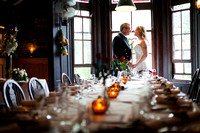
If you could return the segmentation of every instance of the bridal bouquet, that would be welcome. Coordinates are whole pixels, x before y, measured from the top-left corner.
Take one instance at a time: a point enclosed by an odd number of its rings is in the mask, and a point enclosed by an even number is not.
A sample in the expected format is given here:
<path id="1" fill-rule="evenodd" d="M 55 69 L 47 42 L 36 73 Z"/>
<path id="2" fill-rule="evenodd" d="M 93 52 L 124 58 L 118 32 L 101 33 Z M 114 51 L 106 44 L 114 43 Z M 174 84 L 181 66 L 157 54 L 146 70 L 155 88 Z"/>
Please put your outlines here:
<path id="1" fill-rule="evenodd" d="M 27 73 L 25 69 L 18 68 L 14 68 L 12 71 L 12 78 L 17 81 L 28 81 L 28 77 Z"/>

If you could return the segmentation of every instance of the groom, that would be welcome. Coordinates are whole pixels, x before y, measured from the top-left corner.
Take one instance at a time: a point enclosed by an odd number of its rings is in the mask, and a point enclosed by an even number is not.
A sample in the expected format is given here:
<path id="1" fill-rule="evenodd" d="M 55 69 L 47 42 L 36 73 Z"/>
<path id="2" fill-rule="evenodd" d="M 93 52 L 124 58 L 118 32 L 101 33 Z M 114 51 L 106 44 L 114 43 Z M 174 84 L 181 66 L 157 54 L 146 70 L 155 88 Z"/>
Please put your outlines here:
<path id="1" fill-rule="evenodd" d="M 129 35 L 130 33 L 130 25 L 127 23 L 123 23 L 120 27 L 120 31 L 116 37 L 115 35 L 115 39 L 114 37 L 112 44 L 113 50 L 113 54 L 117 56 L 118 60 L 119 59 L 122 57 L 123 57 L 129 61 L 131 60 L 132 56 L 131 48 L 129 46 L 127 38 L 125 36 Z"/>

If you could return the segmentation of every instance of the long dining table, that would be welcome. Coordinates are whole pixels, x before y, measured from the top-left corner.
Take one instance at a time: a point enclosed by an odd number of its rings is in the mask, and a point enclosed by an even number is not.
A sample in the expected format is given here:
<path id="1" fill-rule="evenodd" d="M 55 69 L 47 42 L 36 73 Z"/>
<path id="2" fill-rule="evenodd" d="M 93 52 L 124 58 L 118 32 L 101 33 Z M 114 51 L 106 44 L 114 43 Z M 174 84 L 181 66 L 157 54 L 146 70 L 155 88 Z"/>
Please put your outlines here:
<path id="1" fill-rule="evenodd" d="M 157 86 L 160 85 L 150 81 L 155 81 L 150 78 L 149 79 L 136 77 L 132 77 L 124 86 L 123 83 L 124 89 L 120 91 L 118 97 L 110 99 L 110 106 L 108 110 L 105 114 L 101 115 L 97 115 L 93 113 L 90 109 L 90 114 L 89 116 L 90 122 L 87 126 L 88 129 L 93 132 L 102 131 L 121 131 L 128 131 L 132 132 L 136 130 L 140 131 L 144 131 L 149 130 L 156 131 L 165 127 L 170 127 L 177 126 L 176 130 L 187 130 L 187 126 L 183 129 L 179 128 L 177 127 L 186 124 L 199 120 L 192 117 L 195 116 L 200 118 L 200 111 L 198 106 L 190 100 L 188 99 L 186 95 L 179 90 L 170 82 L 163 78 L 162 78 L 167 84 L 172 85 L 174 91 L 179 91 L 178 95 L 183 99 L 185 103 L 180 106 L 173 104 L 159 104 L 156 100 L 159 96 L 154 93 L 157 91 Z M 103 90 L 101 84 L 95 84 L 90 92 L 86 91 L 86 89 L 83 93 L 84 98 L 82 99 L 91 105 L 92 101 L 102 94 Z M 113 83 L 112 78 L 107 81 L 110 87 Z M 192 106 L 185 105 L 189 103 Z M 171 123 L 164 124 L 169 121 Z M 89 105 L 88 108 L 91 108 Z"/>
<path id="2" fill-rule="evenodd" d="M 198 106 L 193 102 L 189 100 L 185 94 L 177 90 L 173 83 L 166 81 L 166 79 L 162 78 L 167 84 L 164 86 L 172 85 L 173 89 L 170 93 L 178 92 L 175 96 L 181 97 L 182 103 L 180 107 L 176 102 L 173 97 L 172 104 L 163 103 L 161 94 L 161 103 L 158 103 L 159 97 L 158 93 L 162 92 L 165 93 L 169 93 L 169 88 L 164 91 L 157 90 L 164 84 L 159 81 L 159 83 L 152 78 L 148 78 L 150 79 L 135 77 L 130 77 L 128 82 L 125 84 L 119 84 L 124 87 L 119 93 L 119 95 L 115 98 L 109 98 L 110 105 L 107 111 L 103 114 L 94 114 L 91 108 L 93 102 L 99 96 L 103 96 L 104 91 L 102 83 L 94 83 L 93 80 L 87 80 L 87 83 L 83 85 L 78 85 L 65 87 L 65 91 L 57 92 L 50 92 L 48 97 L 45 97 L 36 104 L 32 104 L 36 107 L 26 111 L 26 115 L 31 116 L 27 121 L 27 116 L 22 118 L 21 119 L 22 125 L 18 124 L 19 127 L 24 124 L 24 118 L 25 122 L 33 120 L 34 121 L 34 129 L 38 132 L 43 128 L 42 132 L 106 132 L 120 132 L 149 131 L 155 132 L 162 131 L 200 131 L 199 127 L 200 123 L 199 119 L 200 117 L 200 111 Z M 105 86 L 109 87 L 114 83 L 116 78 L 108 78 Z M 30 131 L 33 127 L 29 125 L 28 128 L 21 127 L 23 130 L 18 131 Z M 28 101 L 21 105 L 30 106 L 32 102 Z M 15 112 L 19 113 L 19 110 L 13 108 L 12 113 Z M 172 101 L 168 98 L 163 100 L 167 100 Z M 19 114 L 17 118 L 20 118 Z M 2 127 L 0 126 L 0 132 Z"/>

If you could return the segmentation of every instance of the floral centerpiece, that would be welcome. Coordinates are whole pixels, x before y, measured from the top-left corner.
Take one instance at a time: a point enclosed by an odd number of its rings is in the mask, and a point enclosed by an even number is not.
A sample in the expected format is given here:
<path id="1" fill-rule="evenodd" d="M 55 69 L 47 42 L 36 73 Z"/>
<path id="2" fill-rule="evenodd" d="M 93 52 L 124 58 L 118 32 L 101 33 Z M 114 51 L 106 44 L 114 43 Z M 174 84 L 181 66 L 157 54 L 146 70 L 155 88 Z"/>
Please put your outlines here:
<path id="1" fill-rule="evenodd" d="M 96 71 L 95 76 L 100 80 L 102 77 L 103 79 L 103 83 L 105 86 L 105 81 L 108 76 L 112 74 L 113 70 L 108 65 L 110 61 L 110 58 L 108 57 L 106 57 L 102 59 L 101 55 L 102 54 L 98 53 L 96 55 L 97 60 L 97 64 L 93 64 L 93 67 L 94 65 Z M 100 64 L 101 62 L 101 66 Z"/>
<path id="2" fill-rule="evenodd" d="M 18 30 L 15 28 L 15 30 L 7 31 L 6 32 L 3 36 L 3 37 L 2 41 L 0 38 L 0 49 L 1 49 L 3 54 L 7 54 L 9 57 L 13 52 L 14 54 L 14 52 L 18 46 L 17 38 L 16 40 Z"/>
<path id="3" fill-rule="evenodd" d="M 129 61 L 128 60 L 123 57 L 125 56 L 122 56 L 119 60 L 116 55 L 113 55 L 112 68 L 115 73 L 115 77 L 118 71 L 125 71 L 125 70 L 129 71 Z"/>
<path id="4" fill-rule="evenodd" d="M 6 56 L 6 78 L 9 78 L 10 77 L 10 73 L 12 66 L 12 55 L 17 48 L 18 47 L 18 43 L 16 37 L 17 37 L 17 33 L 18 31 L 16 27 L 15 28 L 10 30 L 6 30 L 4 34 L 3 33 L 2 41 L 0 38 L 0 49 L 2 52 L 2 54 Z"/>
<path id="5" fill-rule="evenodd" d="M 12 71 L 12 78 L 17 81 L 28 81 L 28 77 L 27 73 L 25 69 L 18 68 L 14 68 Z"/>

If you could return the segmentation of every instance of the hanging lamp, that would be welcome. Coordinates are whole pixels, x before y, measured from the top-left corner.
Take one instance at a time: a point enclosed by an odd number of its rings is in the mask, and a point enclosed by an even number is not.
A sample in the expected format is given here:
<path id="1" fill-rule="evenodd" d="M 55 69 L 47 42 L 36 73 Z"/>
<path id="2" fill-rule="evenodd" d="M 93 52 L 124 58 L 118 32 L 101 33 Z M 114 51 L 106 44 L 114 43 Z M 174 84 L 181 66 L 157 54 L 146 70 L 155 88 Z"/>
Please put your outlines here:
<path id="1" fill-rule="evenodd" d="M 200 0 L 197 0 L 196 3 L 197 10 L 198 9 L 200 9 Z"/>
<path id="2" fill-rule="evenodd" d="M 119 1 L 115 9 L 117 11 L 124 12 L 128 12 L 136 10 L 136 6 L 135 5 L 132 1 L 133 0 L 119 0 Z"/>

